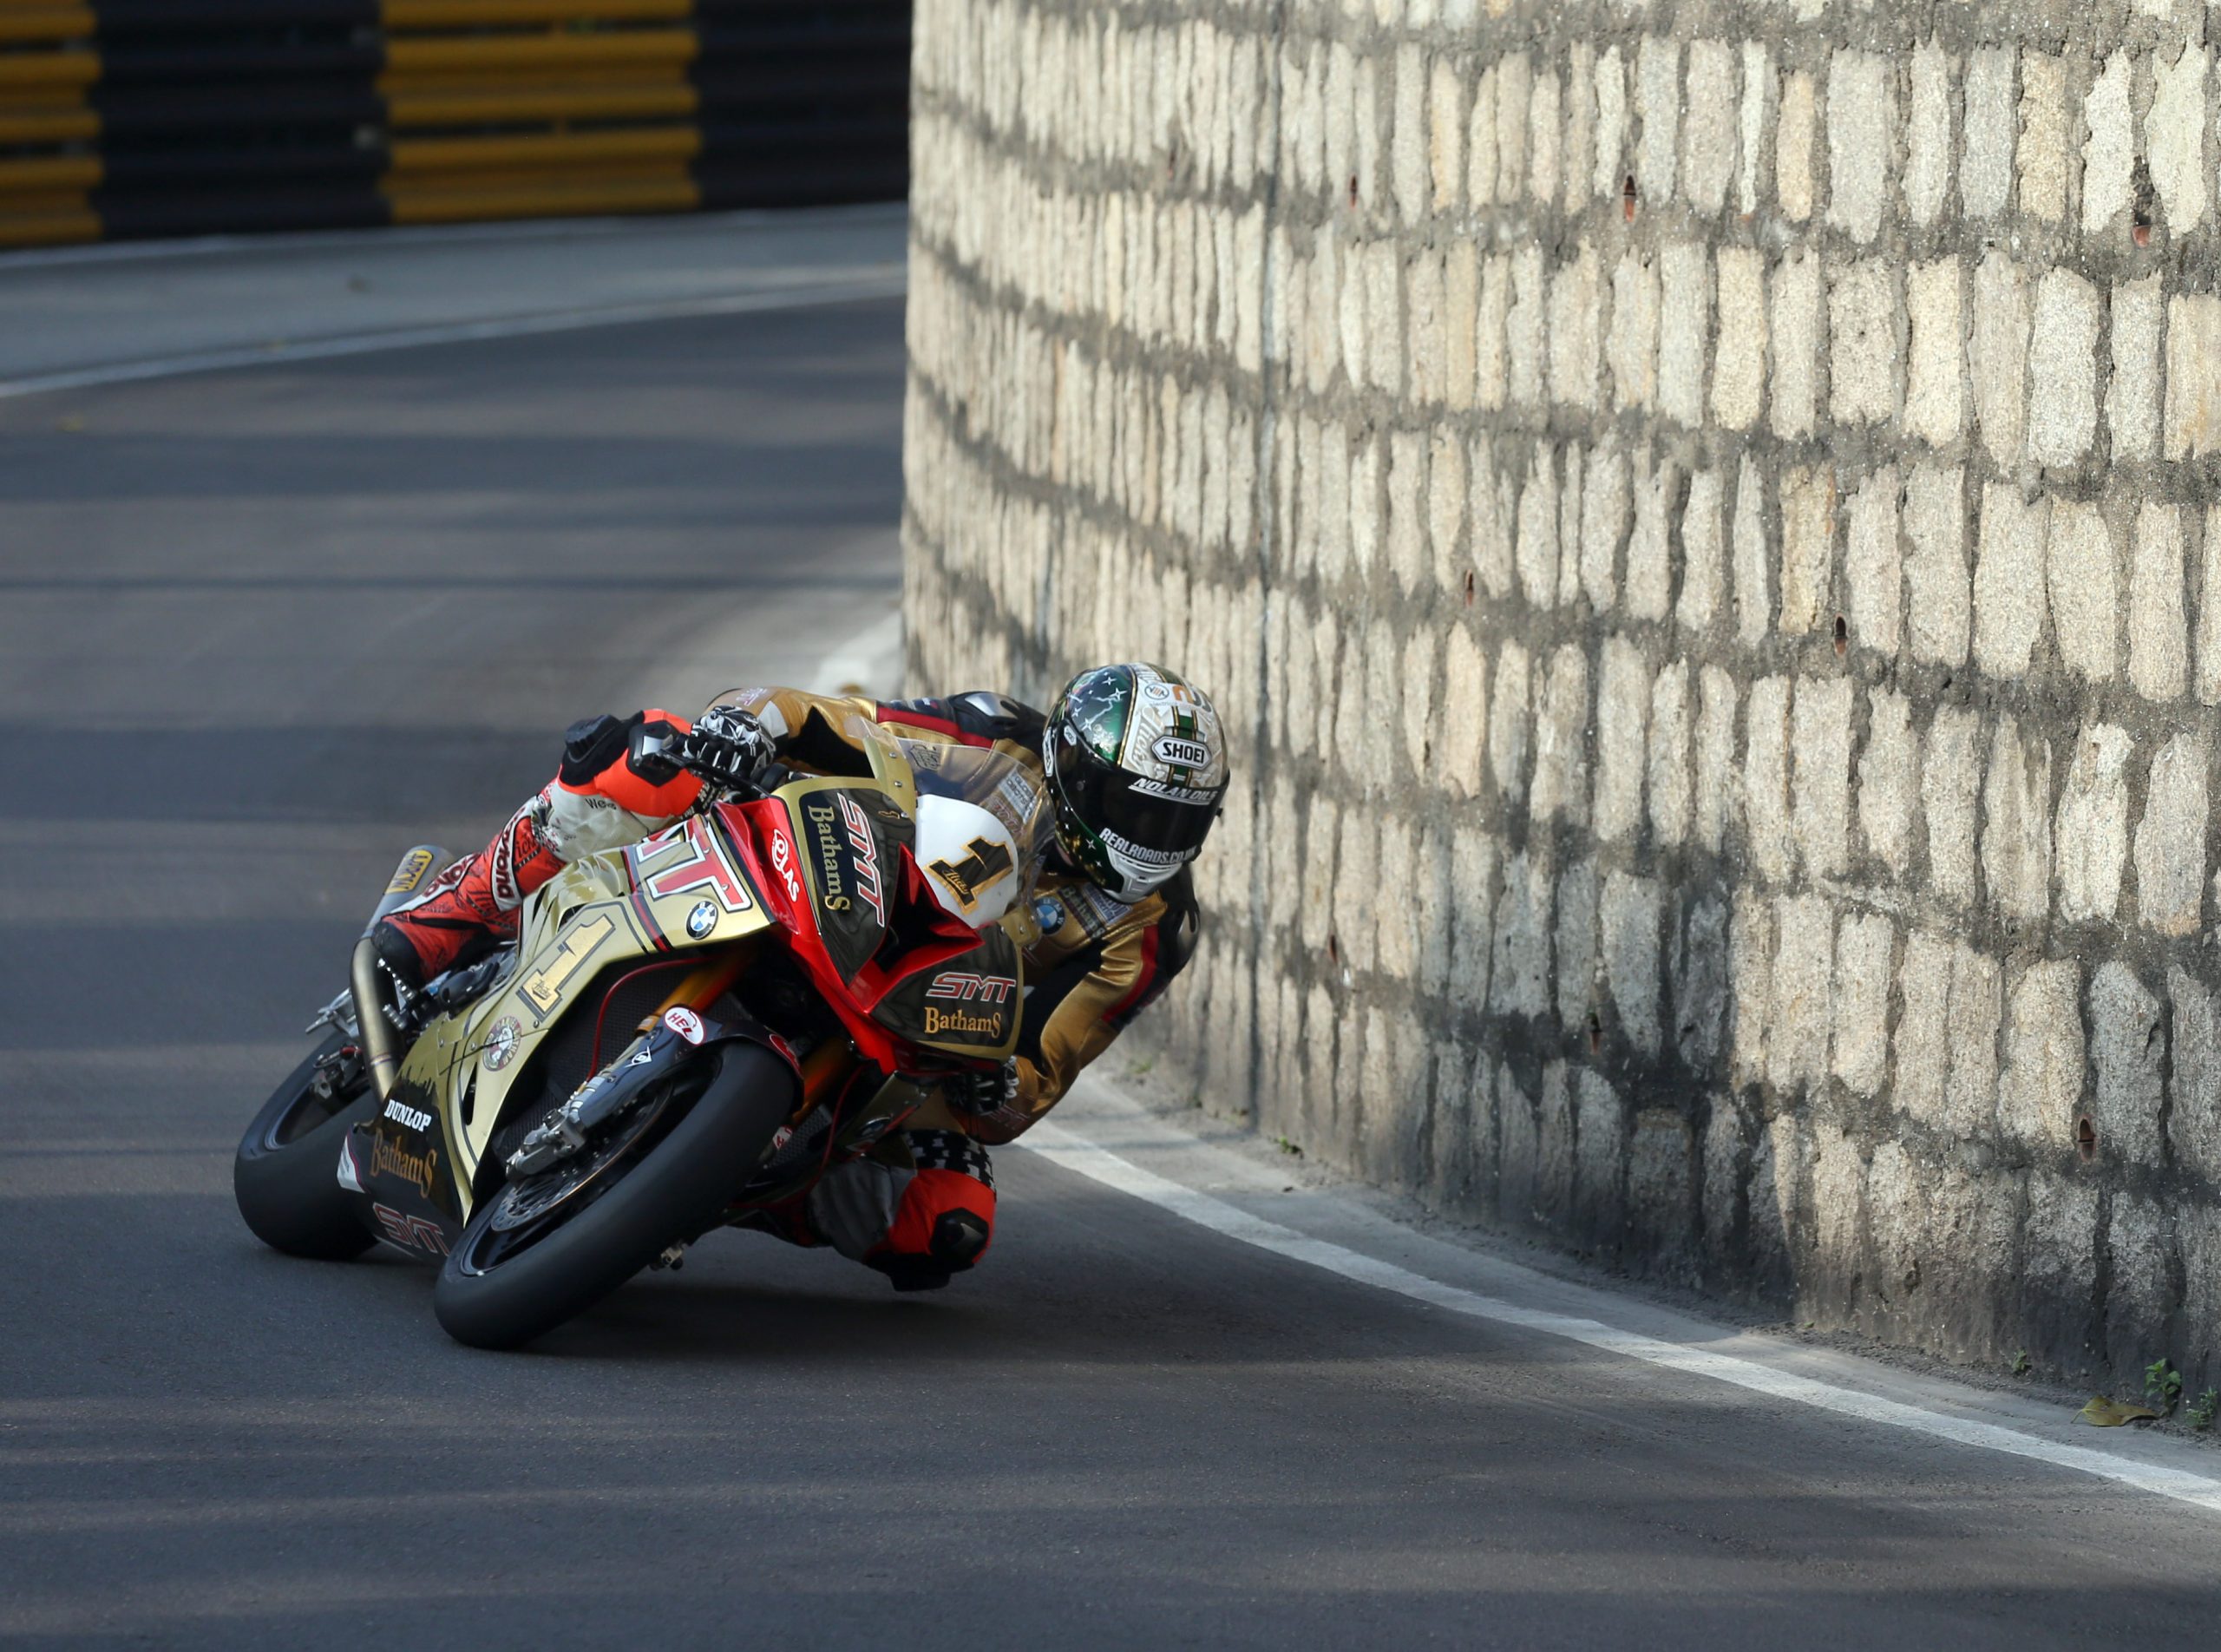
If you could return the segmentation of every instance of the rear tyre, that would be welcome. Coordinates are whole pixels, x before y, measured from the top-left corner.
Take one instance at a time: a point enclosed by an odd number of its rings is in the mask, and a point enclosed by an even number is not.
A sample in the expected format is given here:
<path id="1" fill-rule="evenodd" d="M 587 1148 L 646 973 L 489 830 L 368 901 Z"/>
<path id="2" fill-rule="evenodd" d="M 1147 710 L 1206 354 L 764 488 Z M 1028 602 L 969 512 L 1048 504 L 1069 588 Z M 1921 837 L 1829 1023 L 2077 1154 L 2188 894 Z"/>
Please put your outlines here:
<path id="1" fill-rule="evenodd" d="M 357 1202 L 337 1182 L 337 1169 L 342 1142 L 355 1123 L 372 1117 L 377 1100 L 365 1080 L 334 1106 L 317 1095 L 311 1085 L 322 1060 L 341 1049 L 343 1040 L 334 1032 L 279 1085 L 246 1131 L 235 1155 L 234 1192 L 240 1213 L 249 1229 L 265 1243 L 288 1255 L 318 1260 L 348 1260 L 368 1249 L 375 1241 L 358 1213 Z"/>
<path id="2" fill-rule="evenodd" d="M 489 1195 L 477 1206 L 436 1281 L 433 1304 L 441 1324 L 458 1342 L 488 1349 L 513 1349 L 566 1321 L 613 1291 L 678 1241 L 690 1241 L 718 1222 L 796 1103 L 793 1070 L 770 1052 L 743 1042 L 712 1046 L 699 1062 L 672 1078 L 673 1089 L 652 1114 L 645 1102 L 632 1121 L 618 1121 L 603 1164 L 569 1191 L 539 1192 L 561 1173 L 553 1172 Z M 529 1215 L 537 1202 L 553 1196 L 543 1215 Z"/>

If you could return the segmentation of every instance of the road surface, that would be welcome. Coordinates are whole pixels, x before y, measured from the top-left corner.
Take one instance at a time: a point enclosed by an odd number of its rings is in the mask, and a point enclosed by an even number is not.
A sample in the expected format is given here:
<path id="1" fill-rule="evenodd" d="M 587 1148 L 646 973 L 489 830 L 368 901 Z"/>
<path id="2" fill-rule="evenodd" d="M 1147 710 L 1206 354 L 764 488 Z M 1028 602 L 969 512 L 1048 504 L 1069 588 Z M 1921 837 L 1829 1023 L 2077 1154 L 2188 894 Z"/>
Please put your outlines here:
<path id="1" fill-rule="evenodd" d="M 2221 1617 L 2221 1513 L 2057 1465 L 1846 1416 L 1392 1293 L 1203 1226 L 1036 1151 L 997 1154 L 1004 1214 L 989 1263 L 942 1294 L 907 1298 L 837 1257 L 729 1234 L 521 1355 L 465 1351 L 437 1329 L 424 1274 L 396 1255 L 318 1266 L 263 1251 L 233 1210 L 230 1153 L 246 1119 L 292 1061 L 396 852 L 425 836 L 468 848 L 549 773 L 565 724 L 652 692 L 682 708 L 740 679 L 803 679 L 895 603 L 901 353 L 900 302 L 880 298 L 459 342 L 0 399 L 0 1636 L 23 1644 L 519 1646 L 1904 1646 L 2205 1645 Z M 1270 1210 L 1256 1159 L 1177 1148 L 1150 1162 Z M 1287 1219 L 1363 1248 L 1381 1235 L 1307 1181 Z M 92 366 L 252 336 L 234 322 L 74 360 Z M 1097 1092 L 1068 1142 L 1151 1134 Z M 152 257 L 98 266 L 102 279 L 200 279 Z M 0 363 L 0 376 L 73 366 L 44 344 Z M 487 280 L 519 243 L 488 239 Z"/>

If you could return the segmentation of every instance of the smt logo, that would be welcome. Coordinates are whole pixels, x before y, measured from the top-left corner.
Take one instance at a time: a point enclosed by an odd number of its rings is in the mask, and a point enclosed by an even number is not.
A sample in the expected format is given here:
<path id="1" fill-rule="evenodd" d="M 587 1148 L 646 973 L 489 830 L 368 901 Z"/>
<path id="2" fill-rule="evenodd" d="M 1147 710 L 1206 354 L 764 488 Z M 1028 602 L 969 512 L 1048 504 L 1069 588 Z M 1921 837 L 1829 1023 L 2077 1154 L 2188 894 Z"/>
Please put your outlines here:
<path id="1" fill-rule="evenodd" d="M 442 1257 L 449 1253 L 449 1248 L 439 1225 L 422 1216 L 406 1216 L 381 1203 L 374 1203 L 371 1210 L 382 1229 L 382 1236 L 402 1248 L 423 1251 Z"/>
<path id="2" fill-rule="evenodd" d="M 421 1133 L 429 1128 L 432 1123 L 432 1116 L 428 1112 L 409 1107 L 396 1098 L 388 1101 L 383 1115 L 385 1118 L 400 1124 L 410 1131 Z"/>
<path id="3" fill-rule="evenodd" d="M 1008 1003 L 1016 984 L 1011 977 L 950 971 L 937 974 L 926 994 L 927 998 L 998 1004 Z"/>
<path id="4" fill-rule="evenodd" d="M 858 893 L 871 908 L 877 921 L 883 928 L 888 919 L 881 886 L 876 843 L 862 810 L 844 792 L 835 797 L 845 822 Z"/>

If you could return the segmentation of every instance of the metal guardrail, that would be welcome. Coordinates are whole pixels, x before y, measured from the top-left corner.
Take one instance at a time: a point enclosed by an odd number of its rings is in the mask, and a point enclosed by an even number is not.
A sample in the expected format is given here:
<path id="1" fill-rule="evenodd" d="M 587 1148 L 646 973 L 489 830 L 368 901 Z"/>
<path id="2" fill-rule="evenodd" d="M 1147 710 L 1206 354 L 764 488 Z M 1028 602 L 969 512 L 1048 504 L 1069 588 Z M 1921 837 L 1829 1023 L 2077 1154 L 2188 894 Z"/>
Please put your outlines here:
<path id="1" fill-rule="evenodd" d="M 0 0 L 0 248 L 146 236 L 898 199 L 906 192 L 909 0 Z"/>

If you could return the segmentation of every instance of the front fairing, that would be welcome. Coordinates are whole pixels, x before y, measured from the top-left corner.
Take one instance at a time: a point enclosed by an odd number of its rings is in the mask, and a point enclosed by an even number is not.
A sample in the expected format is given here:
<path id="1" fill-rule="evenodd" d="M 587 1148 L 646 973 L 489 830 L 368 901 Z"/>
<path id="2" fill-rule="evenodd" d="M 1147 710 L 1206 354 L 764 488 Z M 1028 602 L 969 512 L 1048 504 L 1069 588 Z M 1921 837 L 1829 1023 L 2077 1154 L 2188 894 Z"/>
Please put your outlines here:
<path id="1" fill-rule="evenodd" d="M 471 1210 L 474 1184 L 492 1135 L 547 1043 L 573 1014 L 594 1014 L 601 996 L 588 990 L 619 967 L 652 967 L 740 942 L 775 922 L 724 829 L 708 815 L 696 815 L 634 845 L 585 858 L 561 871 L 523 904 L 517 963 L 476 1001 L 430 1021 L 404 1058 L 382 1116 L 357 1127 L 350 1157 L 385 1237 L 429 1251 L 428 1223 L 451 1242 Z M 415 1242 L 398 1237 L 380 1204 L 395 1212 Z M 614 1030 L 618 1045 L 632 1033 L 630 1026 Z"/>
<path id="2" fill-rule="evenodd" d="M 859 779 L 815 777 L 795 782 L 744 811 L 757 834 L 758 856 L 774 875 L 771 899 L 783 906 L 796 955 L 864 1054 L 889 1072 L 912 1061 L 912 1046 L 970 1059 L 998 1059 L 1015 1047 L 1019 1000 L 1016 950 L 999 929 L 977 934 L 937 905 L 912 853 L 912 817 L 899 801 L 909 793 Z M 951 982 L 928 1004 L 934 982 L 943 972 L 992 976 L 1004 984 L 994 992 L 995 1014 L 955 1014 L 960 987 Z M 979 1000 L 976 986 L 965 1002 Z"/>

